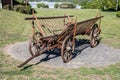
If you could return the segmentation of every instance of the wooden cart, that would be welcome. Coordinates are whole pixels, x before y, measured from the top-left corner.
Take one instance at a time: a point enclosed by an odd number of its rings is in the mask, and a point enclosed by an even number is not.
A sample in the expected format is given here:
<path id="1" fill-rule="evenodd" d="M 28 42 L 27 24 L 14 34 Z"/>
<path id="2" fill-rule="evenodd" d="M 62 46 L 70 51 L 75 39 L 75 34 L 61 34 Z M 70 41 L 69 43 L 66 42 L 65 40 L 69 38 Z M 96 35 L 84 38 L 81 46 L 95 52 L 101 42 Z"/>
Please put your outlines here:
<path id="1" fill-rule="evenodd" d="M 24 62 L 17 67 L 21 67 L 26 64 L 31 60 L 36 57 L 41 55 L 44 52 L 52 49 L 57 48 L 61 49 L 61 56 L 63 60 L 65 63 L 71 60 L 72 58 L 72 53 L 74 52 L 75 44 L 75 36 L 78 35 L 87 35 L 91 37 L 90 39 L 90 43 L 91 47 L 95 47 L 98 43 L 98 37 L 101 31 L 100 27 L 101 19 L 104 16 L 97 16 L 94 18 L 90 19 L 80 22 L 76 22 L 76 18 L 74 21 L 72 17 L 72 15 L 66 16 L 48 17 L 36 17 L 33 13 L 33 17 L 25 18 L 25 20 L 31 20 L 32 22 L 32 30 L 33 28 L 32 38 L 29 44 L 29 49 L 31 56 L 30 58 L 29 58 Z M 97 20 L 99 20 L 99 22 L 97 25 Z"/>

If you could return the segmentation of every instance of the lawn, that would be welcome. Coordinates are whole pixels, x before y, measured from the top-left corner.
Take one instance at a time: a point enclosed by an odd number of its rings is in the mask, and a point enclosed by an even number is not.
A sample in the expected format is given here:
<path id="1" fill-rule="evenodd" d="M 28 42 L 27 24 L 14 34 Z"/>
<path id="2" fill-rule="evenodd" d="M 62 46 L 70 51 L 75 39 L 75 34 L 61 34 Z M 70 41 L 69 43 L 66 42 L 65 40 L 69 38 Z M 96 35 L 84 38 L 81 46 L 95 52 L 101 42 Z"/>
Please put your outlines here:
<path id="1" fill-rule="evenodd" d="M 76 69 L 72 69 L 54 68 L 50 68 L 42 66 L 36 65 L 28 68 L 22 71 L 16 67 L 16 66 L 22 62 L 18 61 L 17 61 L 6 54 L 2 54 L 4 53 L 3 50 L 4 46 L 9 45 L 7 44 L 18 42 L 25 41 L 29 39 L 31 35 L 31 24 L 29 21 L 25 21 L 24 18 L 32 15 L 27 15 L 16 12 L 11 11 L 3 10 L 0 9 L 0 80 L 120 80 L 120 63 L 108 66 L 109 67 L 93 68 L 87 68 L 83 67 Z M 102 40 L 101 42 L 103 43 L 120 49 L 120 18 L 117 18 L 115 14 L 117 13 L 115 12 L 102 12 L 100 10 L 93 10 L 89 9 L 82 10 L 58 9 L 36 9 L 37 12 L 39 12 L 35 15 L 40 16 L 55 16 L 62 15 L 66 14 L 71 15 L 71 14 L 78 17 L 78 20 L 76 21 L 80 21 L 94 17 L 95 17 L 98 12 L 101 12 L 101 13 L 104 17 L 102 20 L 102 24 L 101 29 L 102 27 L 102 32 L 101 34 Z"/>

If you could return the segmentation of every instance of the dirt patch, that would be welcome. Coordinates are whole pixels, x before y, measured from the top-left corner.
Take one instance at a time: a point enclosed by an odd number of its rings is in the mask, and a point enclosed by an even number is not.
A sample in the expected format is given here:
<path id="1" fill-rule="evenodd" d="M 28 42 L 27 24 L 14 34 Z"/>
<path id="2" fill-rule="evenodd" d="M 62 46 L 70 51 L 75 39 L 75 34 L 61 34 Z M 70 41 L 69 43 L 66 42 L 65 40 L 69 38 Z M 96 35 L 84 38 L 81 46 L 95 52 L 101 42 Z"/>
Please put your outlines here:
<path id="1" fill-rule="evenodd" d="M 42 65 L 50 67 L 56 67 L 71 68 L 88 67 L 96 67 L 107 66 L 111 64 L 119 63 L 120 61 L 120 51 L 119 49 L 115 49 L 104 44 L 100 44 L 96 47 L 95 48 L 91 48 L 88 41 L 84 41 L 80 40 L 82 41 L 76 41 L 76 46 L 74 54 L 74 58 L 69 62 L 67 63 L 63 63 L 60 53 L 60 50 L 56 49 L 52 50 L 53 51 L 48 51 L 41 55 L 42 56 L 37 57 L 28 63 L 34 63 L 34 64 L 39 62 L 39 65 Z M 11 44 L 13 45 L 8 45 L 8 46 L 4 48 L 4 51 L 13 57 L 13 58 L 23 62 L 24 61 L 30 57 L 31 57 L 31 56 L 29 52 L 28 45 L 29 47 L 28 42 L 18 42 L 20 43 Z"/>

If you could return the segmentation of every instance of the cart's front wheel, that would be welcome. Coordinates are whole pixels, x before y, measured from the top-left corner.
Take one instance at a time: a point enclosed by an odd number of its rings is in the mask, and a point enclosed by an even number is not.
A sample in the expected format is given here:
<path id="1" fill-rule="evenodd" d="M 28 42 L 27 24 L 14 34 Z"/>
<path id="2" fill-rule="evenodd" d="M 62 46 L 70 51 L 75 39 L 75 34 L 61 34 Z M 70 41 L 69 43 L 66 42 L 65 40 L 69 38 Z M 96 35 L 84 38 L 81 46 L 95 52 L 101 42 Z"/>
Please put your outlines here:
<path id="1" fill-rule="evenodd" d="M 61 55 L 64 63 L 65 62 L 66 63 L 72 59 L 72 51 L 73 47 L 71 39 L 68 35 L 63 42 L 61 51 Z"/>
<path id="2" fill-rule="evenodd" d="M 36 32 L 33 36 L 30 42 L 29 43 L 29 50 L 31 55 L 33 56 L 36 52 L 42 48 L 42 43 L 41 45 L 40 38 L 43 36 L 38 32 Z"/>
<path id="3" fill-rule="evenodd" d="M 90 43 L 92 48 L 98 45 L 99 41 L 99 39 L 98 38 L 101 30 L 99 29 L 97 24 L 94 24 L 94 25 L 91 31 L 91 38 Z"/>

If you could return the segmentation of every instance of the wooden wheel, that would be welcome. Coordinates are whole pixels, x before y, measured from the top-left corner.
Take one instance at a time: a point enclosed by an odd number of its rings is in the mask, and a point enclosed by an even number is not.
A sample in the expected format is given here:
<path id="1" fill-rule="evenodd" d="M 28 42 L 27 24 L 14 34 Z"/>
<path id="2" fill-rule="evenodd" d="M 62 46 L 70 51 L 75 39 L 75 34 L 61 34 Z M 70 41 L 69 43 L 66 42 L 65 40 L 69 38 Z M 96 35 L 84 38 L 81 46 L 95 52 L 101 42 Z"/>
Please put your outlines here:
<path id="1" fill-rule="evenodd" d="M 33 35 L 33 36 L 30 42 L 29 43 L 29 50 L 31 55 L 33 56 L 36 52 L 42 48 L 42 43 L 41 45 L 40 38 L 42 37 L 41 33 L 37 32 Z"/>
<path id="2" fill-rule="evenodd" d="M 91 31 L 91 38 L 90 43 L 92 48 L 97 46 L 99 42 L 99 39 L 98 38 L 101 30 L 98 28 L 98 24 L 94 24 L 94 25 Z"/>
<path id="3" fill-rule="evenodd" d="M 61 55 L 64 63 L 65 62 L 66 63 L 72 59 L 72 51 L 73 47 L 71 39 L 68 35 L 63 42 L 61 51 Z"/>

